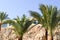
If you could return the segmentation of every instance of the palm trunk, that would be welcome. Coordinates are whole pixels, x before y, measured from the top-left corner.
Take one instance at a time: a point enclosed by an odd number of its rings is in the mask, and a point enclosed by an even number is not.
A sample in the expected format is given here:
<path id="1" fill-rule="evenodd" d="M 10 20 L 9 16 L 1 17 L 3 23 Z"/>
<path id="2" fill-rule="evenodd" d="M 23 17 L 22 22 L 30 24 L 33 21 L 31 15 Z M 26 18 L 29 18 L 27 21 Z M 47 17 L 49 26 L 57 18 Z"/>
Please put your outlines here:
<path id="1" fill-rule="evenodd" d="M 22 38 L 18 38 L 18 40 L 22 40 Z"/>
<path id="2" fill-rule="evenodd" d="M 19 39 L 17 40 L 22 40 L 22 36 L 21 36 L 17 38 Z"/>
<path id="3" fill-rule="evenodd" d="M 45 35 L 44 40 L 47 40 L 47 30 L 45 28 L 46 33 L 45 31 Z"/>
<path id="4" fill-rule="evenodd" d="M 48 40 L 53 40 L 52 29 L 49 29 L 48 32 Z"/>
<path id="5" fill-rule="evenodd" d="M 1 23 L 0 25 L 0 32 L 1 30 Z"/>

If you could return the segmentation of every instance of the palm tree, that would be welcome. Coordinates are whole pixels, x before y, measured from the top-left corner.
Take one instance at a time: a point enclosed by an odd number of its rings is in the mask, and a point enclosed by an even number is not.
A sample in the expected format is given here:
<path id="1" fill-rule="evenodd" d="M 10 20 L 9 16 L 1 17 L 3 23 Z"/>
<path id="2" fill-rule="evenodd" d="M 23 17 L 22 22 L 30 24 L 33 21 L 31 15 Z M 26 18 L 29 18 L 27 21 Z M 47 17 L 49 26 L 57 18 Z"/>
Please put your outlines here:
<path id="1" fill-rule="evenodd" d="M 49 40 L 53 40 L 52 30 L 56 27 L 58 23 L 57 14 L 58 12 L 56 11 L 58 11 L 56 7 L 48 6 L 46 4 L 46 6 L 42 4 L 41 4 L 39 8 L 40 11 L 41 9 L 42 15 L 37 12 L 33 11 L 30 11 L 31 16 L 32 16 L 38 20 L 41 25 L 42 23 L 43 27 L 45 27 L 47 34 L 45 34 L 48 35 L 50 37 Z M 44 40 L 47 40 L 47 36 L 46 37 L 46 39 Z"/>
<path id="2" fill-rule="evenodd" d="M 15 33 L 17 34 L 19 39 L 17 40 L 22 40 L 23 35 L 27 30 L 28 28 L 32 23 L 29 19 L 28 20 L 24 14 L 23 17 L 21 19 L 17 16 L 18 17 L 13 20 L 7 20 L 7 22 L 11 24 L 12 25 L 13 25 Z"/>
<path id="3" fill-rule="evenodd" d="M 4 24 L 4 20 L 8 18 L 8 15 L 4 12 L 0 12 L 0 32 L 1 30 L 1 25 Z"/>

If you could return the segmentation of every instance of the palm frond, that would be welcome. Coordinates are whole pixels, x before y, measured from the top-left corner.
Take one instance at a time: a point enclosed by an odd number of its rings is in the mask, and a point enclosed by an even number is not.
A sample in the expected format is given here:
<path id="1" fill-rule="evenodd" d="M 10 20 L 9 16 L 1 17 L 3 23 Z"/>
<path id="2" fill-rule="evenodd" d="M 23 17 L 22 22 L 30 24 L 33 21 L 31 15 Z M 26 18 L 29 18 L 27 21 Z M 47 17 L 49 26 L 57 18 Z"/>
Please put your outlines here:
<path id="1" fill-rule="evenodd" d="M 20 18 L 18 17 L 13 20 L 7 20 L 3 23 L 8 23 L 12 25 L 13 25 L 15 31 L 17 35 L 21 35 L 22 37 L 23 33 L 25 33 L 27 29 L 31 24 L 32 22 L 27 19 L 26 18 L 24 15 L 20 21 Z"/>
<path id="2" fill-rule="evenodd" d="M 26 16 L 24 14 L 22 18 L 21 17 L 21 22 L 20 22 L 22 27 L 24 27 L 26 20 Z"/>
<path id="3" fill-rule="evenodd" d="M 57 8 L 55 6 L 52 10 L 51 14 L 51 18 L 50 23 L 51 21 L 51 27 L 54 28 L 55 28 L 58 23 L 57 16 Z"/>
<path id="4" fill-rule="evenodd" d="M 0 12 L 0 19 L 1 21 L 5 19 L 8 19 L 8 14 L 7 14 L 4 12 Z"/>
<path id="5" fill-rule="evenodd" d="M 32 21 L 26 20 L 26 22 L 23 28 L 23 32 L 25 33 L 26 31 L 32 23 Z"/>
<path id="6" fill-rule="evenodd" d="M 34 11 L 30 11 L 30 15 L 35 18 L 40 22 L 38 23 L 42 23 L 42 16 L 38 13 Z"/>
<path id="7" fill-rule="evenodd" d="M 41 4 L 39 9 L 41 10 L 45 23 L 47 23 L 48 19 L 48 15 L 49 17 L 48 12 L 48 6 L 43 5 Z"/>

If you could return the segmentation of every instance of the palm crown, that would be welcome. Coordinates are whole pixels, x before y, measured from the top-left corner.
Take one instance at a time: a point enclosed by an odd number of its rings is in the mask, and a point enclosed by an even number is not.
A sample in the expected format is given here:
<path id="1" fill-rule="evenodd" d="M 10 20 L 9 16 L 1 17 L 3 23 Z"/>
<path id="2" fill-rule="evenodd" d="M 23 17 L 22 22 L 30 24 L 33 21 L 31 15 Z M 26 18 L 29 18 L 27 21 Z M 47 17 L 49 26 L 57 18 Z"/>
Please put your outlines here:
<path id="1" fill-rule="evenodd" d="M 27 31 L 28 27 L 32 24 L 32 20 L 31 22 L 29 19 L 28 20 L 24 14 L 22 18 L 20 18 L 17 16 L 18 17 L 13 19 L 15 20 L 7 20 L 7 22 L 11 24 L 12 25 L 13 25 L 15 32 L 20 38 L 19 40 L 23 40 L 22 39 L 23 34 Z"/>
<path id="2" fill-rule="evenodd" d="M 6 13 L 2 12 L 0 12 L 0 32 L 1 30 L 1 25 L 5 23 L 6 20 L 4 19 L 8 19 L 8 15 Z"/>
<path id="3" fill-rule="evenodd" d="M 40 11 L 41 9 L 42 14 L 41 16 L 38 12 L 32 11 L 30 11 L 31 16 L 32 16 L 38 20 L 41 25 L 42 23 L 43 27 L 45 27 L 47 30 L 50 34 L 48 35 L 51 35 L 52 38 L 52 30 L 56 27 L 58 23 L 58 19 L 57 16 L 58 12 L 57 8 L 52 6 L 47 6 L 46 4 L 46 6 L 42 4 L 41 4 L 39 8 Z M 49 39 L 51 40 L 53 38 Z M 49 30 L 50 31 L 48 31 L 48 30 Z"/>

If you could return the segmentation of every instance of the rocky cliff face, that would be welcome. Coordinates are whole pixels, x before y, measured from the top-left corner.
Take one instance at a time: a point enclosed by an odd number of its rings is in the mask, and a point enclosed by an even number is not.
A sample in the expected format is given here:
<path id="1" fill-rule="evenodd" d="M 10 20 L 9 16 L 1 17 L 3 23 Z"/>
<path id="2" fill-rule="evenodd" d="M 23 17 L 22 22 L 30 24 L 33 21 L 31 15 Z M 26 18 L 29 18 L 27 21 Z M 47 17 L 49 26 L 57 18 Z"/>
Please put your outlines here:
<path id="1" fill-rule="evenodd" d="M 53 36 L 54 40 L 60 40 L 60 26 L 56 27 L 56 29 L 54 31 Z"/>
<path id="2" fill-rule="evenodd" d="M 45 28 L 42 27 L 41 24 L 37 24 L 39 25 L 36 25 L 30 30 L 24 34 L 23 39 L 24 40 L 45 40 L 45 36 L 46 32 Z M 60 26 L 56 27 L 56 28 L 53 32 L 53 40 L 60 40 Z"/>
<path id="3" fill-rule="evenodd" d="M 0 32 L 0 40 L 18 40 L 17 36 L 14 32 L 12 27 L 8 27 L 6 28 L 2 28 L 2 30 Z"/>
<path id="4" fill-rule="evenodd" d="M 43 28 L 41 24 L 37 24 L 39 25 L 31 25 L 28 29 L 26 33 L 24 34 L 22 39 L 25 40 L 45 40 L 45 36 L 46 32 L 45 28 Z M 1 28 L 3 29 L 0 31 L 0 40 L 18 40 L 17 36 L 14 31 L 13 29 L 15 28 L 9 27 L 5 28 Z M 60 26 L 56 28 L 53 32 L 53 39 L 56 40 L 60 40 Z"/>
<path id="5" fill-rule="evenodd" d="M 32 29 L 25 33 L 22 39 L 25 40 L 44 40 L 45 38 L 45 34 L 46 32 L 44 27 L 43 29 L 41 24 L 37 24 L 39 25 L 34 26 Z"/>

